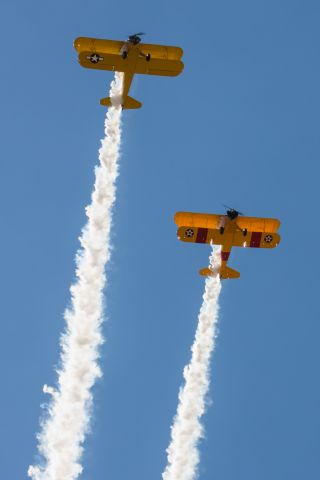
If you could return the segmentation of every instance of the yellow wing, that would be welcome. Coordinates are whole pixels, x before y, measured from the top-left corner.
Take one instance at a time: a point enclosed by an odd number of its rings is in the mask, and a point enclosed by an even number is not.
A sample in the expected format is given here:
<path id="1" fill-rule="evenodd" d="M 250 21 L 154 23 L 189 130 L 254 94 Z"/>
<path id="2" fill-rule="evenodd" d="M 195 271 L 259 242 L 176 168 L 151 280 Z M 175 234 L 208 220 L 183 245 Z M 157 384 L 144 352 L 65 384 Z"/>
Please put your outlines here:
<path id="1" fill-rule="evenodd" d="M 153 44 L 139 44 L 140 51 L 145 55 L 149 53 L 151 56 L 151 58 L 154 57 L 158 59 L 176 60 L 180 60 L 183 54 L 183 50 L 179 47 L 169 46 L 165 46 Z"/>
<path id="2" fill-rule="evenodd" d="M 110 40 L 104 39 L 98 39 L 86 37 L 77 37 L 74 42 L 74 47 L 79 53 L 85 51 L 116 54 L 119 53 L 122 47 L 126 44 L 130 47 L 129 43 L 125 41 Z M 145 55 L 149 53 L 152 57 L 159 59 L 172 60 L 180 60 L 183 54 L 183 50 L 179 47 L 158 45 L 154 44 L 139 44 L 139 50 Z"/>
<path id="3" fill-rule="evenodd" d="M 146 62 L 145 58 L 139 57 L 136 64 L 135 69 L 135 73 L 140 74 L 144 74 L 164 76 L 176 76 L 180 74 L 184 68 L 184 64 L 179 60 L 159 59 L 151 57 L 150 61 Z"/>
<path id="4" fill-rule="evenodd" d="M 83 51 L 79 53 L 79 62 L 81 66 L 88 68 L 96 69 L 101 70 L 108 70 L 112 71 L 125 72 L 127 68 L 127 64 L 120 54 L 113 54 L 105 53 L 101 51 L 97 52 L 87 51 Z"/>
<path id="5" fill-rule="evenodd" d="M 195 227 L 191 225 L 179 227 L 177 233 L 179 240 L 192 243 L 202 243 L 219 245 L 223 245 L 227 244 L 232 246 L 258 248 L 275 248 L 280 242 L 280 238 L 279 234 L 272 232 L 248 232 L 245 236 L 242 231 L 238 231 L 227 233 L 228 232 L 221 233 L 220 230 L 200 227 Z"/>
<path id="6" fill-rule="evenodd" d="M 274 233 L 278 230 L 280 226 L 280 222 L 278 219 L 266 218 L 251 217 L 239 216 L 236 220 L 237 225 L 241 230 L 246 229 L 252 232 L 269 232 Z"/>
<path id="7" fill-rule="evenodd" d="M 280 242 L 281 236 L 278 234 L 273 231 L 265 231 L 263 232 L 259 231 L 249 232 L 249 230 L 245 236 L 241 231 L 236 231 L 232 236 L 232 246 L 235 246 L 247 248 L 273 248 L 277 246 Z"/>
<path id="8" fill-rule="evenodd" d="M 104 53 L 119 54 L 120 50 L 125 43 L 124 41 L 119 41 L 98 39 L 86 37 L 78 37 L 74 42 L 74 48 L 79 52 L 88 52 L 92 53 L 97 52 Z"/>
<path id="9" fill-rule="evenodd" d="M 226 215 L 206 214 L 202 213 L 182 212 L 176 212 L 174 219 L 175 223 L 179 226 L 187 225 L 205 228 L 217 228 L 224 226 L 225 220 L 229 219 Z M 269 232 L 274 233 L 280 228 L 280 221 L 276 219 L 266 218 L 240 216 L 236 218 L 235 222 L 240 229 L 252 232 Z"/>
<path id="10" fill-rule="evenodd" d="M 174 217 L 174 220 L 177 226 L 189 225 L 193 227 L 212 228 L 210 229 L 219 228 L 222 224 L 222 220 L 225 216 L 224 215 L 208 214 L 201 213 L 183 212 L 177 212 Z"/>
<path id="11" fill-rule="evenodd" d="M 95 52 L 87 51 L 83 51 L 79 53 L 79 62 L 83 67 L 104 70 L 123 72 L 132 71 L 131 64 L 119 54 L 111 54 L 100 51 Z M 184 65 L 181 61 L 171 60 L 151 59 L 147 62 L 145 58 L 138 58 L 136 64 L 135 64 L 133 73 L 167 76 L 177 76 L 183 69 Z"/>

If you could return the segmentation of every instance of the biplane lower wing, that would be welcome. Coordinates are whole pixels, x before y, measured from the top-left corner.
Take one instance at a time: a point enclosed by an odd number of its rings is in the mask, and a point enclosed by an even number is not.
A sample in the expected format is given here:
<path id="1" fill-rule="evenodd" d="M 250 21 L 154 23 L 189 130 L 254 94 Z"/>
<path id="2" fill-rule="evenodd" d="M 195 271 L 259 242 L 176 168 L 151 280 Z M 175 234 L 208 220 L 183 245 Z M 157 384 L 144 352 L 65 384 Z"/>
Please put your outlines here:
<path id="1" fill-rule="evenodd" d="M 79 54 L 79 61 L 80 65 L 86 68 L 123 72 L 127 71 L 126 70 L 125 61 L 120 54 L 115 54 L 107 53 L 100 51 L 99 52 L 81 51 Z"/>
<path id="2" fill-rule="evenodd" d="M 204 243 L 218 245 L 227 245 L 231 247 L 234 246 L 246 248 L 275 248 L 280 242 L 280 238 L 279 234 L 272 232 L 251 232 L 247 231 L 245 232 L 238 230 L 231 233 L 222 232 L 218 229 L 212 229 L 200 227 L 195 227 L 188 225 L 190 226 L 182 226 L 178 228 L 177 235 L 181 241 L 192 243 Z"/>
<path id="3" fill-rule="evenodd" d="M 163 76 L 177 76 L 183 71 L 184 65 L 182 61 L 178 60 L 160 59 L 151 57 L 150 61 L 146 62 L 145 58 L 139 57 L 137 61 L 135 69 L 135 73 L 140 74 L 145 74 Z"/>
<path id="4" fill-rule="evenodd" d="M 144 74 L 164 76 L 177 76 L 183 69 L 183 62 L 176 60 L 170 60 L 151 58 L 149 62 L 143 57 L 138 57 L 135 64 L 130 63 L 119 54 L 114 54 L 98 52 L 83 51 L 79 53 L 79 61 L 80 65 L 86 68 L 122 72 L 126 72 L 140 74 Z"/>

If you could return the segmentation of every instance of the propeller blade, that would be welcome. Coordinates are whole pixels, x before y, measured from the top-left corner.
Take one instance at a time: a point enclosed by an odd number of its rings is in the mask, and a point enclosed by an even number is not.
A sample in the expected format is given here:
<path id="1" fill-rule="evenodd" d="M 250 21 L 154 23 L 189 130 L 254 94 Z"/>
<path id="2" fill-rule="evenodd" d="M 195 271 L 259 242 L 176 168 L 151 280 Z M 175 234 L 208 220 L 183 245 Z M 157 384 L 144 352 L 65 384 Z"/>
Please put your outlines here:
<path id="1" fill-rule="evenodd" d="M 241 216 L 245 215 L 241 212 L 237 210 L 232 207 L 229 206 L 225 204 L 222 204 L 223 207 L 229 210 L 234 211 L 238 213 L 238 215 L 243 215 Z"/>
<path id="2" fill-rule="evenodd" d="M 128 37 L 142 36 L 147 34 L 144 32 L 139 32 L 137 33 L 136 33 L 128 35 Z"/>

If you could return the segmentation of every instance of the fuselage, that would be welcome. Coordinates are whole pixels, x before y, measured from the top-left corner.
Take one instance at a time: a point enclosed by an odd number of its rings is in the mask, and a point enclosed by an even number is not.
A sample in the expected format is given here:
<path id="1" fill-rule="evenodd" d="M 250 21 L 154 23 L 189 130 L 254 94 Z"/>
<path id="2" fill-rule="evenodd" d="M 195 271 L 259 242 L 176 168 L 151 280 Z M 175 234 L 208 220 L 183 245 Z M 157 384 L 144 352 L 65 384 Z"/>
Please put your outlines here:
<path id="1" fill-rule="evenodd" d="M 130 42 L 125 42 L 119 53 L 126 55 L 125 59 L 127 70 L 124 74 L 123 87 L 123 104 L 125 104 L 125 100 L 128 95 L 136 68 L 137 61 L 139 57 L 140 53 L 140 49 L 139 44 L 134 44 Z"/>

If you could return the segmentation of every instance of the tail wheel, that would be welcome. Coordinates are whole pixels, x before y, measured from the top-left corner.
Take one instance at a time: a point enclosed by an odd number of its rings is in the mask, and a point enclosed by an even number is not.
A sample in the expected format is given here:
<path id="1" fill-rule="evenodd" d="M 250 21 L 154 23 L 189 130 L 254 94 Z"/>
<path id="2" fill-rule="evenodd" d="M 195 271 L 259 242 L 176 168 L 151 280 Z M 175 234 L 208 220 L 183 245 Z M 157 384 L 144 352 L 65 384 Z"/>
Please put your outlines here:
<path id="1" fill-rule="evenodd" d="M 247 236 L 248 231 L 247 230 L 246 228 L 242 230 L 243 236 Z"/>
<path id="2" fill-rule="evenodd" d="M 219 229 L 221 236 L 224 232 L 225 228 L 224 227 L 220 227 L 220 229 Z"/>
<path id="3" fill-rule="evenodd" d="M 145 57 L 147 62 L 149 62 L 151 59 L 151 54 L 149 53 L 145 55 L 147 56 Z"/>
<path id="4" fill-rule="evenodd" d="M 125 59 L 127 58 L 128 54 L 129 53 L 125 51 L 123 52 L 122 53 L 122 58 Z"/>

